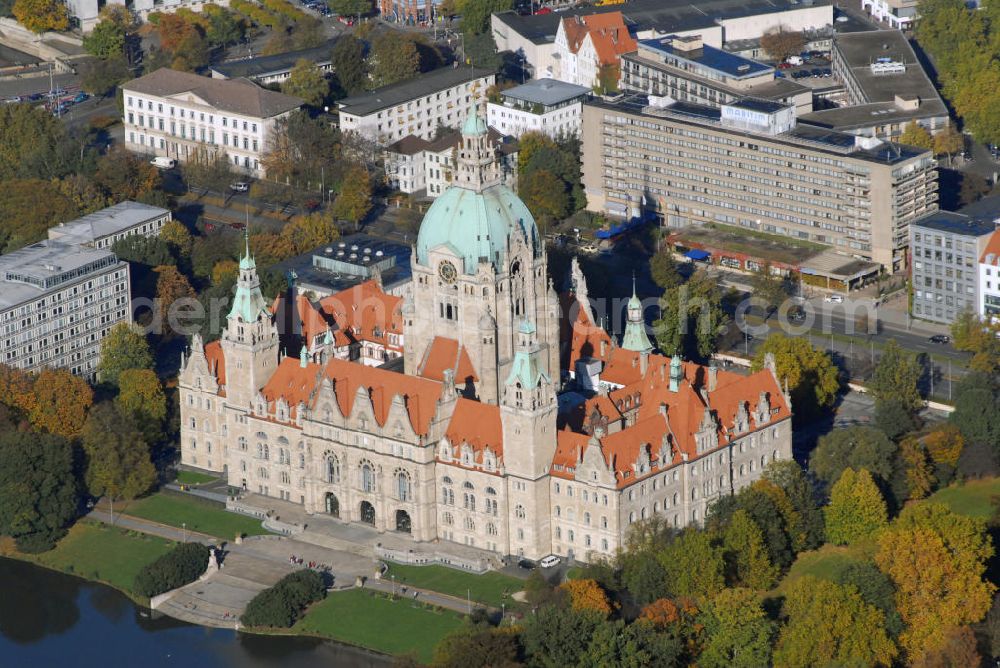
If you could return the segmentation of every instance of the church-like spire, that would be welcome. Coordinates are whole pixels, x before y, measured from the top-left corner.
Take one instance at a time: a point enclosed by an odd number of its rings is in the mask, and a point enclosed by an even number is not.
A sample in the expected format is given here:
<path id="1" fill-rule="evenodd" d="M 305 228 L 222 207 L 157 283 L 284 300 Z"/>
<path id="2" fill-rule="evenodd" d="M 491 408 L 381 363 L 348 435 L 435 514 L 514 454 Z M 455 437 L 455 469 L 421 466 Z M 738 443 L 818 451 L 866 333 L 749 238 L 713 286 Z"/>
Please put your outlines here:
<path id="1" fill-rule="evenodd" d="M 456 176 L 455 184 L 460 187 L 480 192 L 492 186 L 499 185 L 502 181 L 501 169 L 489 141 L 488 127 L 474 102 L 470 107 L 467 118 L 462 127 L 460 144 L 458 148 Z"/>
<path id="2" fill-rule="evenodd" d="M 248 226 L 245 230 L 245 253 L 240 259 L 238 276 L 233 305 L 228 316 L 229 319 L 238 318 L 245 323 L 255 322 L 262 313 L 267 313 L 267 306 L 260 289 L 260 284 L 255 263 L 249 247 Z"/>
<path id="3" fill-rule="evenodd" d="M 653 351 L 653 346 L 647 334 L 643 314 L 642 304 L 637 295 L 635 274 L 633 272 L 633 290 L 632 295 L 627 305 L 627 322 L 625 331 L 622 341 L 622 348 L 631 351 L 646 353 Z"/>

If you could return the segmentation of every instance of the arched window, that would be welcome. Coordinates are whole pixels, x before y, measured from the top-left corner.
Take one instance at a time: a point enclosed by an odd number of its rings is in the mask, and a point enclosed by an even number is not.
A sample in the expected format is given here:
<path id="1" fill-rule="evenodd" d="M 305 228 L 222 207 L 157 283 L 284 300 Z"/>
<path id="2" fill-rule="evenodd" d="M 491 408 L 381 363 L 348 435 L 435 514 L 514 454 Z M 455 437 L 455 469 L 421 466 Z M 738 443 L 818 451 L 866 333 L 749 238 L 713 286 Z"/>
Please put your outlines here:
<path id="1" fill-rule="evenodd" d="M 304 453 L 300 453 L 299 456 L 299 468 L 301 469 L 305 468 L 305 457 Z"/>
<path id="2" fill-rule="evenodd" d="M 601 519 L 601 528 L 603 529 L 607 529 L 608 527 L 608 521 L 606 516 L 602 516 Z"/>
<path id="3" fill-rule="evenodd" d="M 679 499 L 679 493 L 675 492 L 672 499 L 672 503 L 675 507 L 678 503 Z"/>
<path id="4" fill-rule="evenodd" d="M 396 475 L 396 484 L 397 498 L 401 501 L 411 501 L 412 499 L 411 486 L 409 474 L 405 471 L 398 471 Z"/>
<path id="5" fill-rule="evenodd" d="M 645 520 L 647 517 L 647 509 L 648 508 L 644 507 L 641 510 L 640 515 L 641 519 Z"/>
<path id="6" fill-rule="evenodd" d="M 555 513 L 556 517 L 560 517 L 561 515 L 561 507 L 557 505 L 556 507 L 555 505 Z"/>
<path id="7" fill-rule="evenodd" d="M 327 482 L 335 484 L 340 482 L 341 476 L 341 472 L 339 459 L 335 454 L 329 453 L 325 457 L 326 477 Z"/>
<path id="8" fill-rule="evenodd" d="M 474 531 L 475 527 L 474 520 L 470 517 L 466 517 L 464 520 L 464 526 L 466 530 L 470 531 Z"/>
<path id="9" fill-rule="evenodd" d="M 524 507 L 519 504 L 515 508 L 515 517 L 518 519 L 526 519 L 526 513 Z"/>
<path id="10" fill-rule="evenodd" d="M 567 534 L 568 542 L 573 543 L 575 539 L 575 535 L 573 530 L 568 530 Z"/>
<path id="11" fill-rule="evenodd" d="M 375 492 L 375 473 L 373 465 L 370 462 L 366 461 L 361 464 L 360 473 L 361 471 L 361 487 L 364 492 Z"/>
<path id="12" fill-rule="evenodd" d="M 495 489 L 491 487 L 487 487 L 485 491 L 487 495 L 495 496 L 497 493 Z"/>
<path id="13" fill-rule="evenodd" d="M 476 511 L 476 502 L 475 495 L 467 492 L 463 494 L 463 507 L 471 511 Z"/>
<path id="14" fill-rule="evenodd" d="M 443 481 L 442 479 L 443 484 L 447 484 L 448 485 L 452 484 L 452 479 L 448 476 L 444 476 Z"/>
<path id="15" fill-rule="evenodd" d="M 471 482 L 467 481 L 463 483 L 463 488 L 466 489 L 470 490 L 474 490 L 474 486 Z"/>
<path id="16" fill-rule="evenodd" d="M 607 552 L 609 548 L 607 539 L 602 539 L 601 543 L 601 547 L 602 551 Z"/>
<path id="17" fill-rule="evenodd" d="M 631 524 L 635 522 L 635 513 L 636 512 L 632 511 L 629 514 L 629 523 Z"/>

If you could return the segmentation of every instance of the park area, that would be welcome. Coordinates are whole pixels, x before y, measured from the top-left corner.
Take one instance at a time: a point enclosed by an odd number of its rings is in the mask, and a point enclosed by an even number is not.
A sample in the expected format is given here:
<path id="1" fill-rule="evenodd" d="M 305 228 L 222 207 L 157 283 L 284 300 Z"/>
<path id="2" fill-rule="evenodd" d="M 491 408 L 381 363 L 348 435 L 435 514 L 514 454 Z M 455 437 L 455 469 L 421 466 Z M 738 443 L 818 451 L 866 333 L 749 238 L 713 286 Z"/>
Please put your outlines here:
<path id="1" fill-rule="evenodd" d="M 383 580 L 390 580 L 394 576 L 397 585 L 411 586 L 450 595 L 463 600 L 469 598 L 473 601 L 498 608 L 503 604 L 511 605 L 510 595 L 523 589 L 524 581 L 504 574 L 492 571 L 482 574 L 470 573 L 439 565 L 416 566 L 390 563 L 388 572 L 383 576 Z"/>
<path id="2" fill-rule="evenodd" d="M 822 252 L 828 247 L 816 243 L 723 224 L 711 223 L 703 225 L 687 227 L 671 234 L 671 241 L 685 247 L 703 247 L 707 249 L 722 249 L 770 262 L 779 262 L 791 265 L 800 265 L 808 259 Z"/>
<path id="3" fill-rule="evenodd" d="M 217 477 L 197 472 L 184 470 L 180 470 L 177 472 L 176 483 L 184 485 L 199 485 L 214 482 L 219 479 Z"/>
<path id="4" fill-rule="evenodd" d="M 133 586 L 136 575 L 145 566 L 169 551 L 173 543 L 163 539 L 95 522 L 84 520 L 72 527 L 67 535 L 50 551 L 35 555 L 29 555 L 13 552 L 10 556 L 87 579 L 106 583 L 134 597 Z"/>
<path id="5" fill-rule="evenodd" d="M 413 654 L 418 661 L 426 663 L 432 659 L 434 646 L 447 635 L 463 624 L 463 616 L 454 612 L 437 609 L 406 597 L 399 597 L 394 600 L 387 594 L 370 592 L 360 588 L 330 594 L 322 601 L 312 606 L 303 619 L 294 626 L 293 630 L 302 634 L 319 636 L 393 655 Z"/>
<path id="6" fill-rule="evenodd" d="M 258 519 L 229 512 L 221 504 L 192 496 L 162 491 L 147 497 L 130 502 L 117 510 L 128 515 L 191 531 L 198 532 L 226 540 L 232 540 L 238 533 L 247 536 L 268 534 Z"/>
<path id="7" fill-rule="evenodd" d="M 995 514 L 1000 496 L 1000 479 L 995 477 L 972 481 L 959 485 L 953 485 L 938 491 L 930 497 L 930 501 L 944 504 L 956 513 L 989 520 Z"/>

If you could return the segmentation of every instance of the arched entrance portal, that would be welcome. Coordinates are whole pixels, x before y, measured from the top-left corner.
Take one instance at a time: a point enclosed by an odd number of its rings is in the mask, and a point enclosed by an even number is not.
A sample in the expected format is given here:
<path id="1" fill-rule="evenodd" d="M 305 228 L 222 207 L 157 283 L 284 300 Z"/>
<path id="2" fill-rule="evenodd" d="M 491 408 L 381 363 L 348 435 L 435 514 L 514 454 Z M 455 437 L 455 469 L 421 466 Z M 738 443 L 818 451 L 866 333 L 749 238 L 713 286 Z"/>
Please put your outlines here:
<path id="1" fill-rule="evenodd" d="M 375 508 L 369 501 L 362 501 L 360 507 L 360 516 L 361 522 L 374 526 L 375 522 Z"/>
<path id="2" fill-rule="evenodd" d="M 407 511 L 401 510 L 397 510 L 396 515 L 396 530 L 400 532 L 411 533 L 411 519 Z"/>
<path id="3" fill-rule="evenodd" d="M 339 500 L 334 493 L 327 493 L 325 499 L 326 512 L 334 517 L 340 518 Z"/>

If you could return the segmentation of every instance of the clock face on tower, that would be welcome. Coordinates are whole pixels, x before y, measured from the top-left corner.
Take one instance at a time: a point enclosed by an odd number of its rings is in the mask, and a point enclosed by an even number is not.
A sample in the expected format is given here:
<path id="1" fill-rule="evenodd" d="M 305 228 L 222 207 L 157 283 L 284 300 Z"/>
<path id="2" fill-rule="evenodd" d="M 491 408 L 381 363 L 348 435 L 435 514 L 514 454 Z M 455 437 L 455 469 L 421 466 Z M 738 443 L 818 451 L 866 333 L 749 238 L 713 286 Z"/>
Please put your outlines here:
<path id="1" fill-rule="evenodd" d="M 448 284 L 454 283 L 457 278 L 457 270 L 451 262 L 447 261 L 442 261 L 439 266 L 439 275 L 442 281 Z"/>

